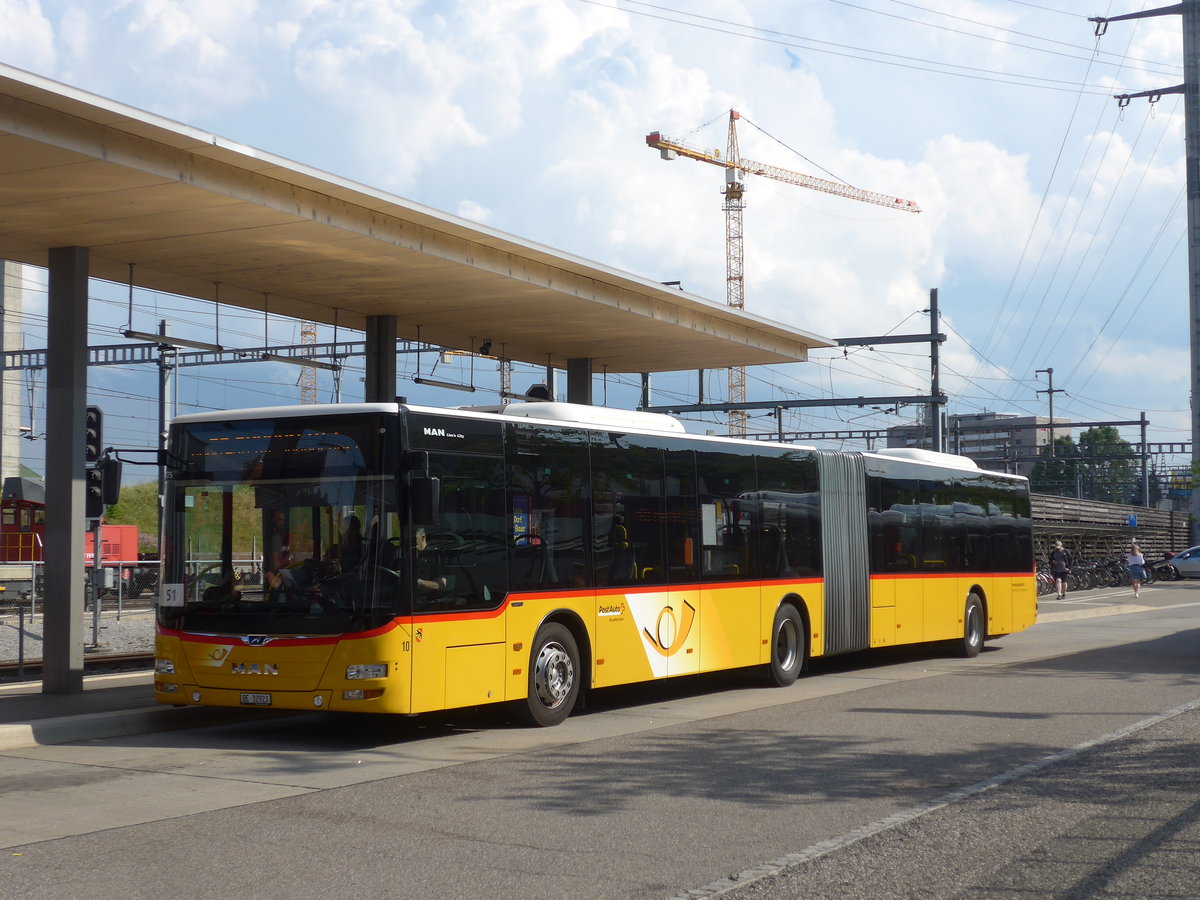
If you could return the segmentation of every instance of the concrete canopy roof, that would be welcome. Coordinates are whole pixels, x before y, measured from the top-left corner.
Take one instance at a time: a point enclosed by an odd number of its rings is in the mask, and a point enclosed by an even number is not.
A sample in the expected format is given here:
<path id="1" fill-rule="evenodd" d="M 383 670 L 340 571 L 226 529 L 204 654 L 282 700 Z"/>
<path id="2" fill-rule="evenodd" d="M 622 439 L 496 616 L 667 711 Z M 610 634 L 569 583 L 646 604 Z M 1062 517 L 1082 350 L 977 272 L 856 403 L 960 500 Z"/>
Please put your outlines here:
<path id="1" fill-rule="evenodd" d="M 367 315 L 395 315 L 399 334 L 451 348 L 488 338 L 511 359 L 563 367 L 568 359 L 588 358 L 614 372 L 662 371 L 803 361 L 809 348 L 832 346 L 832 342 L 659 284 L 503 233 L 16 69 L 0 65 L 0 257 L 45 266 L 50 247 L 87 246 L 92 276 L 124 283 L 132 276 L 136 286 L 200 298 L 213 298 L 218 281 L 220 303 L 333 324 L 362 330 Z"/>

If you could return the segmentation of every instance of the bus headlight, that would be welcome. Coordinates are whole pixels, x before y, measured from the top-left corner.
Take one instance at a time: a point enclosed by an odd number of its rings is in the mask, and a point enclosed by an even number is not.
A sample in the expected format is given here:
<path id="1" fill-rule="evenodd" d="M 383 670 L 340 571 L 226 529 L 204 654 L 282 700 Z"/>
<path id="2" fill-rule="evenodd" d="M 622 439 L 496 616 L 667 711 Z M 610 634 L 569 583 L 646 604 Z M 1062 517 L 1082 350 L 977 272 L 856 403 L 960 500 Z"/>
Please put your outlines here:
<path id="1" fill-rule="evenodd" d="M 348 665 L 346 672 L 346 678 L 350 680 L 386 678 L 388 673 L 388 664 L 360 664 L 358 665 Z"/>
<path id="2" fill-rule="evenodd" d="M 176 670 L 173 659 L 155 658 L 155 672 L 162 674 L 174 674 Z"/>

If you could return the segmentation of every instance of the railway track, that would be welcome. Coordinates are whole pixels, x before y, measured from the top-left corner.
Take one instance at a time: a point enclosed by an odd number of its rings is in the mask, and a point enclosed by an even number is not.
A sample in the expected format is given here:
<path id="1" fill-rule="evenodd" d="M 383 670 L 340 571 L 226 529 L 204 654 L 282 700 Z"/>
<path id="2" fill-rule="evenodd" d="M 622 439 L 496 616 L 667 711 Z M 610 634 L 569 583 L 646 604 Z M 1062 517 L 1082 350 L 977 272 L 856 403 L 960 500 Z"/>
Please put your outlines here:
<path id="1" fill-rule="evenodd" d="M 155 597 L 125 597 L 119 601 L 116 596 L 107 594 L 102 598 L 101 609 L 102 615 L 114 613 L 119 609 L 129 612 L 148 611 L 155 609 Z M 14 595 L 10 597 L 0 591 L 0 618 L 29 616 L 32 604 L 28 600 Z M 40 618 L 44 607 L 44 603 L 40 598 L 35 607 Z M 85 613 L 91 614 L 91 602 L 86 605 Z"/>
<path id="2" fill-rule="evenodd" d="M 98 653 L 85 655 L 84 664 L 85 674 L 95 674 L 99 671 L 129 671 L 152 668 L 154 657 L 153 652 L 134 652 L 132 653 Z M 0 677 L 11 676 L 17 674 L 22 664 L 16 660 L 0 661 Z M 23 667 L 26 675 L 40 672 L 44 661 L 40 658 L 24 660 Z"/>

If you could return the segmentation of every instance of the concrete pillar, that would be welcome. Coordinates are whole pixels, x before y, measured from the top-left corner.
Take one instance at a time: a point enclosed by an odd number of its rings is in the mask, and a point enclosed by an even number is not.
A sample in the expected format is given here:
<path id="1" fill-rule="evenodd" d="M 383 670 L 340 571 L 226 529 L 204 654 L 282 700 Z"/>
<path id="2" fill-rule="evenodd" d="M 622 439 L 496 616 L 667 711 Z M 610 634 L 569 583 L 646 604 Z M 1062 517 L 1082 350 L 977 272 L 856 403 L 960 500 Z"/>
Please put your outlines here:
<path id="1" fill-rule="evenodd" d="M 396 397 L 396 343 L 397 333 L 396 316 L 366 316 L 365 339 L 365 393 L 364 398 L 366 402 L 394 402 Z"/>
<path id="2" fill-rule="evenodd" d="M 567 366 L 567 401 L 573 403 L 591 405 L 593 401 L 592 388 L 592 360 L 588 358 L 568 359 Z"/>
<path id="3" fill-rule="evenodd" d="M 47 349 L 47 400 L 45 574 L 45 615 L 43 693 L 77 693 L 83 691 L 83 630 L 85 499 L 84 416 L 86 401 L 88 249 L 79 247 L 62 247 L 49 250 L 48 344 Z"/>

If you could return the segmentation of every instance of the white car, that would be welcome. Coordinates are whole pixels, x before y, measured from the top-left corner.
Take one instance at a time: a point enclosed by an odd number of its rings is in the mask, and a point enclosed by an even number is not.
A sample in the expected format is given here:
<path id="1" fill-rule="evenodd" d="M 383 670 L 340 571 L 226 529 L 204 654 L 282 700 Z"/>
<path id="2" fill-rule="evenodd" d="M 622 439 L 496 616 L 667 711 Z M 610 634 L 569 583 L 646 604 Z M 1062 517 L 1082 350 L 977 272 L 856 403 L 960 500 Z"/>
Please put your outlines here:
<path id="1" fill-rule="evenodd" d="M 1200 578 L 1200 546 L 1193 546 L 1173 556 L 1171 562 L 1179 572 L 1181 577 L 1192 578 Z"/>

